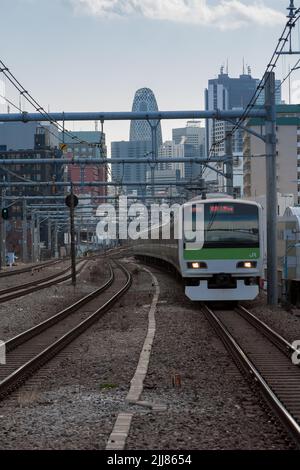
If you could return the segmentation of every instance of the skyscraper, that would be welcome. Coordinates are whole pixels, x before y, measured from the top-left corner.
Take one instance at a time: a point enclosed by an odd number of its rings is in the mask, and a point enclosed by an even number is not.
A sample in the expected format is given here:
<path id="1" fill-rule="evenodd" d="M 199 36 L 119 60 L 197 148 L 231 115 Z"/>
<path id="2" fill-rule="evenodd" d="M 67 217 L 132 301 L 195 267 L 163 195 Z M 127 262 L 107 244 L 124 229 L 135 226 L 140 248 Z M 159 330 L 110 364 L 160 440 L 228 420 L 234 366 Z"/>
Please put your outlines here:
<path id="1" fill-rule="evenodd" d="M 205 140 L 205 128 L 201 126 L 201 121 L 188 121 L 185 128 L 178 128 L 172 129 L 172 139 L 175 144 L 183 146 L 183 156 L 186 158 L 199 158 L 204 156 Z M 194 178 L 201 175 L 201 166 L 198 164 L 185 163 L 184 166 L 185 168 L 184 173 L 186 179 Z"/>
<path id="2" fill-rule="evenodd" d="M 142 88 L 137 90 L 135 94 L 132 108 L 132 112 L 157 112 L 158 108 L 155 96 L 152 90 L 148 88 Z M 132 120 L 130 126 L 130 141 L 152 141 L 152 136 L 150 124 L 145 120 L 140 121 Z M 157 147 L 159 148 L 162 144 L 162 137 L 161 124 L 159 123 L 157 127 Z M 151 123 L 155 124 L 155 122 L 150 121 Z"/>
<path id="3" fill-rule="evenodd" d="M 247 68 L 247 73 L 243 72 L 238 78 L 233 78 L 229 77 L 228 72 L 224 73 L 224 67 L 221 67 L 220 73 L 217 78 L 209 80 L 208 87 L 205 91 L 205 110 L 213 110 L 217 109 L 222 110 L 245 109 L 253 96 L 260 81 L 252 77 L 250 67 Z M 225 143 L 224 139 L 227 132 L 233 128 L 233 123 L 208 119 L 206 126 L 206 154 L 209 155 L 211 151 L 215 156 L 221 156 L 225 155 Z M 243 181 L 241 176 L 243 172 L 243 129 L 238 129 L 233 136 L 232 141 L 234 160 L 234 190 L 237 195 L 243 195 Z M 281 104 L 281 94 L 280 81 L 276 79 L 276 103 Z M 216 180 L 216 173 L 207 169 L 205 174 L 207 180 Z M 258 105 L 264 104 L 264 95 L 262 92 L 256 103 Z M 222 177 L 219 182 L 223 190 L 227 183 Z M 213 142 L 222 142 L 218 145 L 213 147 Z"/>
<path id="4" fill-rule="evenodd" d="M 229 77 L 228 73 L 224 73 L 223 66 L 217 79 L 210 79 L 208 83 L 208 87 L 205 91 L 205 110 L 212 110 L 216 109 L 223 110 L 242 109 L 246 107 L 254 94 L 257 86 L 257 80 L 251 77 L 250 68 L 247 75 L 245 74 L 240 75 L 239 78 L 233 78 Z M 220 129 L 220 123 L 211 119 L 207 120 L 206 134 L 207 154 L 208 154 L 214 141 L 218 141 L 221 133 L 225 135 L 225 130 L 224 123 L 221 124 L 222 129 Z M 224 146 L 221 148 L 215 149 L 217 154 L 219 153 L 223 154 L 224 150 Z M 240 151 L 242 151 L 242 143 Z"/>
<path id="5" fill-rule="evenodd" d="M 281 80 L 275 80 L 275 101 L 277 105 L 284 104 L 284 101 L 282 101 L 282 97 Z M 265 91 L 263 88 L 256 102 L 256 105 L 264 105 L 265 101 Z M 257 80 L 257 86 L 259 85 L 260 81 L 261 80 Z"/>
<path id="6" fill-rule="evenodd" d="M 237 78 L 233 78 L 229 77 L 228 73 L 224 73 L 224 68 L 222 67 L 217 79 L 210 79 L 208 83 L 208 87 L 205 91 L 205 110 L 213 110 L 217 109 L 222 110 L 245 109 L 252 98 L 260 81 L 252 77 L 250 67 L 248 67 L 247 74 L 244 73 Z M 208 119 L 206 129 L 206 150 L 208 154 L 213 142 L 225 136 L 225 131 L 230 130 L 230 126 L 225 126 L 223 122 Z M 235 152 L 242 152 L 243 145 L 241 131 L 235 133 L 233 145 Z M 281 95 L 280 80 L 276 80 L 276 104 L 281 104 Z M 256 103 L 258 105 L 264 105 L 264 89 L 260 95 Z M 223 155 L 224 151 L 224 144 L 214 149 L 216 154 Z"/>
<path id="7" fill-rule="evenodd" d="M 132 120 L 130 126 L 130 137 L 129 141 L 111 142 L 111 155 L 113 159 L 142 158 L 151 157 L 153 151 L 152 146 L 152 135 L 150 123 L 145 120 Z M 125 188 L 127 183 L 137 182 L 138 183 L 146 183 L 146 174 L 149 167 L 143 163 L 130 164 L 127 163 L 123 164 L 112 164 L 112 180 Z M 132 112 L 157 112 L 158 108 L 155 96 L 150 88 L 142 88 L 136 91 L 132 107 Z M 126 189 L 127 194 L 134 193 L 141 195 L 145 195 L 145 187 L 137 186 L 129 186 Z M 158 122 L 157 131 L 157 147 L 156 151 L 157 155 L 162 142 L 162 137 L 161 124 Z M 150 121 L 154 124 L 156 122 Z"/>
<path id="8" fill-rule="evenodd" d="M 145 194 L 145 187 L 137 185 L 138 186 L 131 186 L 126 187 L 126 184 L 134 182 L 141 183 L 146 183 L 146 176 L 147 166 L 145 163 L 119 164 L 114 163 L 111 165 L 112 169 L 112 181 L 125 189 L 127 194 L 135 193 L 141 195 Z M 130 142 L 126 141 L 120 141 L 118 142 L 111 142 L 111 157 L 114 159 L 118 159 L 141 158 L 141 159 L 150 154 L 152 146 L 150 141 L 134 141 Z"/>

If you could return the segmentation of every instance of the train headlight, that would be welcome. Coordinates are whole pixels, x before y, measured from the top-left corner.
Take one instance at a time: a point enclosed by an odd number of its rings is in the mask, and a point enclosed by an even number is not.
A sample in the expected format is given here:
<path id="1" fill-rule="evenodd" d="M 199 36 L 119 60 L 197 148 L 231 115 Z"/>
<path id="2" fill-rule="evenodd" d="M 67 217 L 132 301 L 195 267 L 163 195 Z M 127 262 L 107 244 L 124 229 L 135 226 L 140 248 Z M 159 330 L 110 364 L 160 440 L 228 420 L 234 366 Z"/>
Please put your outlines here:
<path id="1" fill-rule="evenodd" d="M 191 262 L 189 263 L 188 264 L 188 268 L 191 269 L 207 269 L 207 264 L 204 262 Z"/>
<path id="2" fill-rule="evenodd" d="M 251 269 L 256 268 L 257 264 L 257 262 L 255 261 L 245 261 L 237 263 L 237 268 L 242 268 Z"/>

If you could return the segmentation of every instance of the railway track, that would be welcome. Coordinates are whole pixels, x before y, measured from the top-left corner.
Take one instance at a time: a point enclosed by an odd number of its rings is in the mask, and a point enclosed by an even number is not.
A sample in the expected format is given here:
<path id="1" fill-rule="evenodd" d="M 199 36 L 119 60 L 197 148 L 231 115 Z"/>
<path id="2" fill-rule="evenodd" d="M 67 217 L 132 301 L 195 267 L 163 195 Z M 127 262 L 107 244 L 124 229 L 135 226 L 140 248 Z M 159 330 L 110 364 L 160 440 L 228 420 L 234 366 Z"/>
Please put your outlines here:
<path id="1" fill-rule="evenodd" d="M 49 287 L 55 284 L 63 282 L 69 279 L 71 276 L 70 266 L 59 272 L 43 278 L 34 280 L 23 284 L 16 285 L 6 289 L 0 290 L 0 303 L 1 303 L 21 297 L 44 288 Z M 88 260 L 83 260 L 78 263 L 77 273 L 81 272 L 85 265 L 87 264 Z"/>
<path id="2" fill-rule="evenodd" d="M 297 351 L 290 343 L 245 308 L 240 306 L 233 310 L 212 309 L 206 305 L 202 308 L 207 318 L 223 342 L 244 375 L 254 388 L 260 391 L 268 405 L 284 425 L 300 449 L 300 367 L 292 363 L 292 354 Z"/>
<path id="3" fill-rule="evenodd" d="M 63 259 L 54 259 L 39 263 L 33 264 L 32 265 L 21 268 L 0 272 L 0 278 L 22 274 L 27 272 L 38 271 L 41 269 L 43 269 L 53 265 L 61 263 L 67 259 L 69 258 L 65 258 Z M 103 255 L 105 253 L 98 253 L 94 255 L 87 256 L 87 259 L 93 259 Z"/>
<path id="4" fill-rule="evenodd" d="M 0 366 L 0 398 L 3 398 L 17 388 L 30 376 L 38 369 L 47 362 L 81 334 L 103 315 L 130 287 L 132 280 L 130 272 L 121 264 L 115 263 L 116 267 L 112 268 L 110 264 L 110 277 L 103 285 L 65 309 L 43 322 L 6 341 L 5 345 L 7 355 L 6 360 L 6 364 Z"/>
<path id="5" fill-rule="evenodd" d="M 53 274 L 49 276 L 38 279 L 22 284 L 21 284 L 0 290 L 0 303 L 1 303 L 21 297 L 41 289 L 63 282 L 67 280 L 71 277 L 70 266 L 57 273 Z M 82 259 L 83 260 L 78 261 L 77 274 L 80 273 L 87 263 L 87 262 L 91 260 L 98 259 L 104 255 L 102 254 L 95 254 L 97 255 L 92 255 Z M 54 260 L 46 265 L 49 266 L 61 262 L 61 261 Z M 27 271 L 31 271 L 28 267 Z"/>
<path id="6" fill-rule="evenodd" d="M 17 275 L 28 272 L 31 272 L 35 270 L 39 270 L 56 264 L 60 263 L 65 260 L 59 259 L 60 260 L 54 259 L 56 260 L 51 260 L 44 262 L 32 265 L 17 269 L 6 271 L 0 272 L 0 278 L 5 277 Z"/>

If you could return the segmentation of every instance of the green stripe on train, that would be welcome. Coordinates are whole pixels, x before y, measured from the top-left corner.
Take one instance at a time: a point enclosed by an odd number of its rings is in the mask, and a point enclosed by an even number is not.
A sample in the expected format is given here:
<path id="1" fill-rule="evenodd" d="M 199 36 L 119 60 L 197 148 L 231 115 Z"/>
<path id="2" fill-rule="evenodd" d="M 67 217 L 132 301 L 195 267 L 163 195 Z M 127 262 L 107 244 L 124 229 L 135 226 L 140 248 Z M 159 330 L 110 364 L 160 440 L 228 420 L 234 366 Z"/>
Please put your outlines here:
<path id="1" fill-rule="evenodd" d="M 187 260 L 227 260 L 232 259 L 247 260 L 258 259 L 260 256 L 260 248 L 206 248 L 199 250 L 184 250 L 184 259 Z"/>

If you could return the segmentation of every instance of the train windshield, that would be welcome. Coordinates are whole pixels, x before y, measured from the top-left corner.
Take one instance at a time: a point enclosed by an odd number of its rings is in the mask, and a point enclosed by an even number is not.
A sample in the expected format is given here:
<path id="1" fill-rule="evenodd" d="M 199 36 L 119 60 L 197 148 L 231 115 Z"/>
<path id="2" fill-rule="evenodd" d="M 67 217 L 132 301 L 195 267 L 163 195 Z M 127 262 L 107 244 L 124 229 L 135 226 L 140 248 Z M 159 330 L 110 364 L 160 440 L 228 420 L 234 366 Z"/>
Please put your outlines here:
<path id="1" fill-rule="evenodd" d="M 217 202 L 219 203 L 213 203 L 205 204 L 204 217 L 204 247 L 208 248 L 227 247 L 245 247 L 254 248 L 259 247 L 259 222 L 258 207 L 253 205 Z"/>

